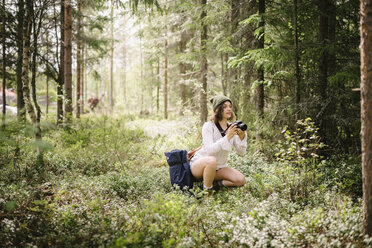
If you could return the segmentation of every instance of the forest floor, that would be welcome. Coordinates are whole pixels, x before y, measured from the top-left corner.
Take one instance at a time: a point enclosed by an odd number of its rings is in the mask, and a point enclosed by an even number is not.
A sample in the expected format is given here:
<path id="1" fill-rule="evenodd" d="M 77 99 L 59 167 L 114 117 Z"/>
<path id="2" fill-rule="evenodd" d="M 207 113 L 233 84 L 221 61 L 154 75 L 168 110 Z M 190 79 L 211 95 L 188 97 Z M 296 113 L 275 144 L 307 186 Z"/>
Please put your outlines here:
<path id="1" fill-rule="evenodd" d="M 195 147 L 199 129 L 194 118 L 165 121 L 154 118 L 90 116 L 74 121 L 73 125 L 57 128 L 51 123 L 43 122 L 43 142 L 33 142 L 33 128 L 10 121 L 4 130 L 0 130 L 0 247 L 200 247 L 367 247 L 372 244 L 372 240 L 362 236 L 363 210 L 361 196 L 361 182 L 360 159 L 346 156 L 320 161 L 310 160 L 300 166 L 292 160 L 273 160 L 264 155 L 251 152 L 241 158 L 232 152 L 228 163 L 246 176 L 246 185 L 240 188 L 222 189 L 209 198 L 204 198 L 201 190 L 196 188 L 194 192 L 197 197 L 193 197 L 171 187 L 164 152 L 175 148 L 188 149 Z M 44 154 L 42 163 L 36 156 L 35 147 L 43 148 Z M 250 140 L 248 146 L 254 147 Z"/>

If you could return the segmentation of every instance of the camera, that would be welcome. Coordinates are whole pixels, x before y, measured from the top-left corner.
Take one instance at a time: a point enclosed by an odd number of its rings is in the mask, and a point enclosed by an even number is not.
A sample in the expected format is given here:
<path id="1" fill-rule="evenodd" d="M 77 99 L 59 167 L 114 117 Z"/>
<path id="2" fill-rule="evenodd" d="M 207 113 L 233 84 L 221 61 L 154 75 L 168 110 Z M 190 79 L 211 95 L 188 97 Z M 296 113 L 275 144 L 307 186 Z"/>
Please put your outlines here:
<path id="1" fill-rule="evenodd" d="M 241 121 L 236 121 L 230 125 L 236 124 L 236 127 L 242 130 L 242 131 L 246 131 L 247 129 L 247 125 L 245 124 Z"/>

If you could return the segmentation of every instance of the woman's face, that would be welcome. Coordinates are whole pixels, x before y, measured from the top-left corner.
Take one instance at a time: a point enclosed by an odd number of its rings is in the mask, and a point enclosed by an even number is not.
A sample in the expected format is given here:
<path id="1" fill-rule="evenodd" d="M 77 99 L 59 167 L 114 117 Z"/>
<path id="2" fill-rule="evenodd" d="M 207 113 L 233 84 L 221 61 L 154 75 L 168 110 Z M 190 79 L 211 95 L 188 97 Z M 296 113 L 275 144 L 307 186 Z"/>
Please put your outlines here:
<path id="1" fill-rule="evenodd" d="M 223 119 L 230 119 L 232 116 L 232 105 L 229 101 L 225 101 L 227 102 L 223 103 L 222 108 L 222 115 Z"/>

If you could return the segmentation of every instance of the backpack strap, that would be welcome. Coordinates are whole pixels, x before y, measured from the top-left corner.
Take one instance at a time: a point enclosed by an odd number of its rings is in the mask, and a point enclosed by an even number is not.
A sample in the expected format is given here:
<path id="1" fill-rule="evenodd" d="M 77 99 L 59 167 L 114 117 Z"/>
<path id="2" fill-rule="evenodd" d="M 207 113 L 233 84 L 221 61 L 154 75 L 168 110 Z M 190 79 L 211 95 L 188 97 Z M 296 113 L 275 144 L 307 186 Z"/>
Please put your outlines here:
<path id="1" fill-rule="evenodd" d="M 199 140 L 202 135 L 202 133 L 203 132 L 199 131 L 199 134 L 195 142 L 194 143 L 194 147 L 198 142 Z"/>

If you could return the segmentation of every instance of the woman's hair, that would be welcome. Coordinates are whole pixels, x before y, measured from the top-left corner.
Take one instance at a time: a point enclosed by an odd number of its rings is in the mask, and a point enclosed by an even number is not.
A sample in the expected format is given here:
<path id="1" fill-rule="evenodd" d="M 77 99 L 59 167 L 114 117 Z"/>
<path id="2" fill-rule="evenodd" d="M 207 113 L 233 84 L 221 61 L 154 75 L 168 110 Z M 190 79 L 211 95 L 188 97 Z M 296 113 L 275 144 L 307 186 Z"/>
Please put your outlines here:
<path id="1" fill-rule="evenodd" d="M 210 121 L 214 122 L 216 125 L 218 121 L 222 120 L 223 114 L 223 109 L 224 103 L 219 106 L 218 106 L 216 110 L 212 116 L 210 117 Z M 234 122 L 236 119 L 235 113 L 232 110 L 232 114 L 231 117 L 227 120 Z"/>

